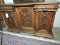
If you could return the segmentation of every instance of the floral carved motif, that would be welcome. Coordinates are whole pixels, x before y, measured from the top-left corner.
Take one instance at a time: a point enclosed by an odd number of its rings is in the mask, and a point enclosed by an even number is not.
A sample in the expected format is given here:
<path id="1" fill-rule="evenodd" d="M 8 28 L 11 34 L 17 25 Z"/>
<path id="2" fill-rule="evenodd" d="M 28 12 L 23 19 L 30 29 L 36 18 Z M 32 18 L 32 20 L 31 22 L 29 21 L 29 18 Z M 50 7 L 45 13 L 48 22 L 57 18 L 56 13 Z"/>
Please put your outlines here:
<path id="1" fill-rule="evenodd" d="M 20 12 L 21 18 L 22 26 L 28 27 L 32 27 L 32 16 L 31 18 L 32 15 L 28 8 L 23 8 L 23 10 L 22 8 Z"/>

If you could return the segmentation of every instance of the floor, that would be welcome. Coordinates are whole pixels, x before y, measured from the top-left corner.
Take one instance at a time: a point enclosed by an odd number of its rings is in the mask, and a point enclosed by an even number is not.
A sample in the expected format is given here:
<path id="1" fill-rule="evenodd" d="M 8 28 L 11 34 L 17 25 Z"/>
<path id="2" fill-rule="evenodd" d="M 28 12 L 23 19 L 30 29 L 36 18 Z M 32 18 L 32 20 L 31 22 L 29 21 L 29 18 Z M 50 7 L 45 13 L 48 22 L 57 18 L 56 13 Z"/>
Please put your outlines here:
<path id="1" fill-rule="evenodd" d="M 54 27 L 52 30 L 54 38 L 54 40 L 60 41 L 60 28 L 58 27 Z M 21 32 L 20 34 L 27 35 L 34 36 L 31 34 L 29 34 Z"/>
<path id="2" fill-rule="evenodd" d="M 60 41 L 60 27 L 54 27 L 52 31 L 53 31 L 54 39 L 55 40 Z"/>
<path id="3" fill-rule="evenodd" d="M 54 41 L 50 39 L 48 42 L 46 38 L 44 39 L 45 38 L 33 37 L 33 36 L 27 36 L 27 35 L 25 35 L 24 36 L 22 34 L 19 34 L 19 35 L 18 34 L 10 33 L 10 32 L 3 32 L 3 39 L 1 44 L 1 35 L 2 33 L 0 32 L 0 45 L 2 44 L 2 45 L 60 45 L 60 43 L 57 43 L 57 41 L 54 42 L 49 42 L 49 41 Z M 10 33 L 10 34 L 9 34 Z M 43 39 L 43 40 L 42 39 Z M 44 41 L 43 41 L 44 40 Z"/>
<path id="4" fill-rule="evenodd" d="M 55 43 L 56 41 L 60 42 L 60 28 L 58 27 L 54 27 L 52 30 L 54 38 L 55 39 L 52 39 L 50 40 L 53 40 Z M 22 32 L 18 33 L 14 33 L 10 32 L 11 34 L 15 34 L 27 36 L 28 38 L 28 36 L 32 38 L 32 37 L 36 37 L 37 36 L 33 36 L 33 34 L 24 33 Z M 48 40 L 49 42 L 50 39 L 44 38 L 39 37 L 37 38 L 41 38 L 41 40 Z M 7 32 L 6 29 L 8 28 L 4 28 L 4 31 Z M 8 31 L 8 33 L 9 33 L 9 32 Z"/>

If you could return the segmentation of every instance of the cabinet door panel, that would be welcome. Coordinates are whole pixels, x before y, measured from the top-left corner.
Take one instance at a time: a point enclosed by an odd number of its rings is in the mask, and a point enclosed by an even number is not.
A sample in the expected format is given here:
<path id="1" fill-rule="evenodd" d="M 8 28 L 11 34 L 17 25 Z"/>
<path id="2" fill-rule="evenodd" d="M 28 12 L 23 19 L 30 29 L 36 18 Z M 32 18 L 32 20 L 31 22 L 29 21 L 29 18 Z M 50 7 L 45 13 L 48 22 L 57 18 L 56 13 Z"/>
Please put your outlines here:
<path id="1" fill-rule="evenodd" d="M 48 12 L 46 13 L 47 17 L 46 28 L 46 30 L 50 33 L 52 33 L 52 29 L 54 20 L 55 13 L 53 12 Z"/>
<path id="2" fill-rule="evenodd" d="M 14 13 L 15 12 L 9 12 L 8 10 L 5 14 L 4 12 L 4 16 L 6 24 L 9 28 L 13 28 L 16 27 L 15 22 L 14 16 L 15 18 Z M 8 18 L 6 17 L 6 13 L 8 14 Z"/>
<path id="3" fill-rule="evenodd" d="M 39 12 L 38 15 L 38 21 L 39 19 L 38 24 L 38 30 L 46 30 L 47 32 L 51 31 L 52 27 L 52 26 L 53 21 L 52 23 L 53 19 L 54 14 L 53 16 L 54 13 L 52 12 Z"/>
<path id="4" fill-rule="evenodd" d="M 20 24 L 19 23 L 20 27 L 20 28 L 33 29 L 35 28 L 35 14 L 32 7 L 21 7 L 17 8 L 19 13 L 18 16 L 19 14 L 19 18 Z"/>

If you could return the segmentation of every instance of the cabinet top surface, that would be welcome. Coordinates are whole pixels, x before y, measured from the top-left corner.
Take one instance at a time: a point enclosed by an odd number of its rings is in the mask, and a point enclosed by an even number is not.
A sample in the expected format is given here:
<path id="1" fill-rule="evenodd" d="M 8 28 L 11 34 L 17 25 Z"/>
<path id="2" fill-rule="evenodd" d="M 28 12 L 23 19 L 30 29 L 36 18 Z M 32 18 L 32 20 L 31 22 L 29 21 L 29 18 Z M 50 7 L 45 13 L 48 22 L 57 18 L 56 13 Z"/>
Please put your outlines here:
<path id="1" fill-rule="evenodd" d="M 20 3 L 8 4 L 1 4 L 0 6 L 18 6 L 29 5 L 44 5 L 55 4 L 53 5 L 58 4 L 60 4 L 60 2 L 56 1 L 54 2 L 36 2 L 24 3 Z"/>

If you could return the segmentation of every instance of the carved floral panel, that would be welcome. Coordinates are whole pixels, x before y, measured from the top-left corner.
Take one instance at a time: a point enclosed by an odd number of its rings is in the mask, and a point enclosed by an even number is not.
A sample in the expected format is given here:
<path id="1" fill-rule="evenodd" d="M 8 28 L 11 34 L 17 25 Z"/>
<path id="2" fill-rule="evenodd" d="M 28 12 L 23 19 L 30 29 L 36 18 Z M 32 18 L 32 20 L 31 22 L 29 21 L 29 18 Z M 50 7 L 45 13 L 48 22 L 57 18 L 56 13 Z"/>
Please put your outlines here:
<path id="1" fill-rule="evenodd" d="M 23 27 L 32 27 L 32 16 L 31 18 L 32 15 L 30 10 L 29 12 L 29 8 L 22 8 L 20 12 L 21 18 L 21 23 Z"/>

